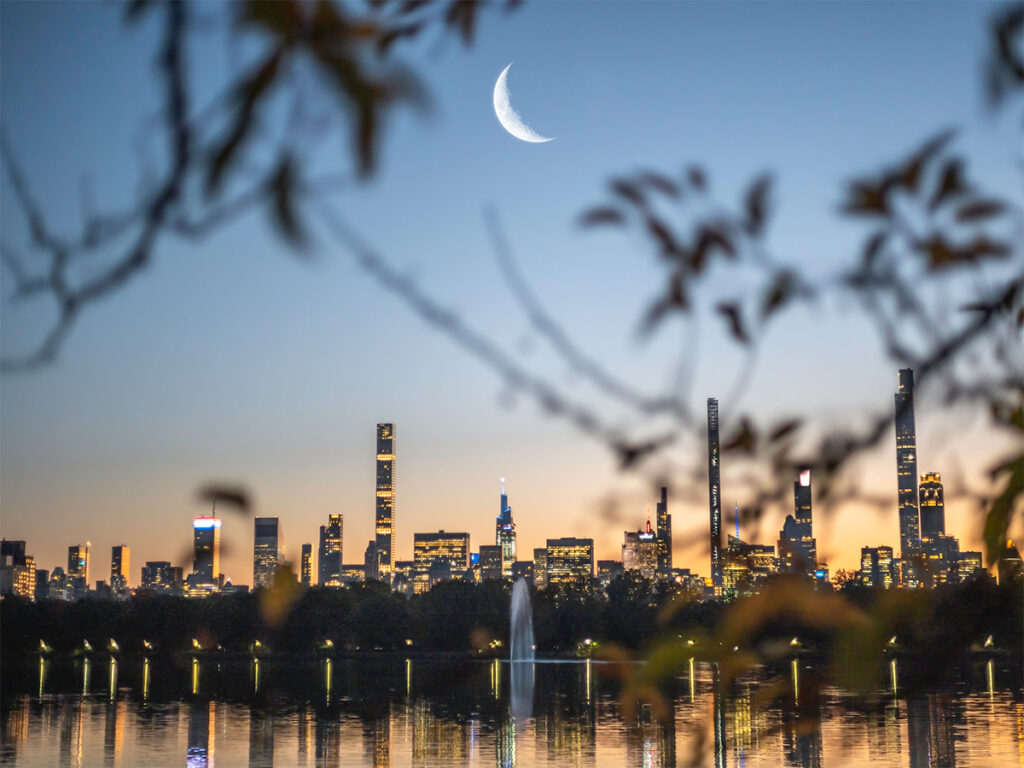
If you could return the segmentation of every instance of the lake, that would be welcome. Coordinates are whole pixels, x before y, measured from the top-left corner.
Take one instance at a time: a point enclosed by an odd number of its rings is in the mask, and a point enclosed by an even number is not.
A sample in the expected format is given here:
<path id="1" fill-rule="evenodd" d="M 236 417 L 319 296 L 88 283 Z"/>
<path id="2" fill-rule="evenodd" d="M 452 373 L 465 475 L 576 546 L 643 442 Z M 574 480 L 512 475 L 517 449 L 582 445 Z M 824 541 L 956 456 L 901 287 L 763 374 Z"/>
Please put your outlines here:
<path id="1" fill-rule="evenodd" d="M 946 691 L 906 697 L 888 678 L 866 702 L 832 688 L 808 685 L 816 672 L 811 660 L 778 669 L 759 669 L 720 695 L 713 665 L 697 662 L 667 687 L 663 721 L 647 705 L 625 718 L 619 703 L 619 685 L 598 662 L 570 662 L 523 665 L 439 657 L 407 658 L 376 655 L 333 659 L 162 659 L 123 658 L 115 662 L 100 653 L 90 660 L 35 662 L 4 670 L 0 764 L 23 766 L 266 767 L 283 766 L 645 766 L 828 766 L 953 766 L 986 768 L 1024 765 L 1024 711 L 1019 682 L 998 660 L 965 666 L 960 683 Z"/>

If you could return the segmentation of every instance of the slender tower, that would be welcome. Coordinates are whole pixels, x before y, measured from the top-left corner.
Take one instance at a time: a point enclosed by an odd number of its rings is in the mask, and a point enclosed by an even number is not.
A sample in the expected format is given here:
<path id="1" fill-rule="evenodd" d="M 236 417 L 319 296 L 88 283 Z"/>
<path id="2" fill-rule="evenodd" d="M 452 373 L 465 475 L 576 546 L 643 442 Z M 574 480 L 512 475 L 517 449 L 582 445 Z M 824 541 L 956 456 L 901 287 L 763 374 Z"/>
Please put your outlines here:
<path id="1" fill-rule="evenodd" d="M 376 441 L 376 509 L 375 532 L 377 575 L 381 580 L 389 581 L 393 570 L 395 557 L 394 549 L 396 525 L 395 513 L 396 501 L 395 442 L 395 425 L 391 423 L 378 423 Z"/>
<path id="2" fill-rule="evenodd" d="M 918 501 L 915 418 L 914 413 L 914 382 L 912 369 L 900 369 L 898 373 L 898 388 L 895 394 L 895 413 L 896 459 L 900 540 L 900 554 L 905 575 L 903 579 L 904 586 L 913 586 L 912 582 L 916 581 L 912 574 L 913 570 L 910 564 L 920 552 L 920 527 Z"/>
<path id="3" fill-rule="evenodd" d="M 516 557 L 516 538 L 515 527 L 505 488 L 505 478 L 501 478 L 500 507 L 499 515 L 496 520 L 496 545 L 501 548 L 502 562 L 502 576 L 511 578 L 513 565 Z"/>
<path id="4" fill-rule="evenodd" d="M 672 570 L 672 545 L 671 516 L 668 512 L 667 503 L 667 487 L 661 487 L 661 495 L 656 507 L 657 542 L 658 564 L 658 575 L 663 578 L 670 578 Z"/>
<path id="5" fill-rule="evenodd" d="M 716 591 L 722 588 L 721 522 L 722 518 L 721 505 L 719 424 L 718 402 L 716 398 L 707 399 L 708 466 L 710 525 L 710 557 L 712 582 Z"/>

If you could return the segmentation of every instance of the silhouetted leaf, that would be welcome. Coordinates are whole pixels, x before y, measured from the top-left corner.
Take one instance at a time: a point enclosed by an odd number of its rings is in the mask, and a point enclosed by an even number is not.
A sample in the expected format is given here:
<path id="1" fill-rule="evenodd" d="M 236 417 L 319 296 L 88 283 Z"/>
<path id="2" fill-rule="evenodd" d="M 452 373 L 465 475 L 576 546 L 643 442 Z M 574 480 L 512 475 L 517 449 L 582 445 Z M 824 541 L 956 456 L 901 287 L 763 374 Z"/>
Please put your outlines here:
<path id="1" fill-rule="evenodd" d="M 713 248 L 719 248 L 727 258 L 734 259 L 738 253 L 727 230 L 718 224 L 709 224 L 703 226 L 700 230 L 697 238 L 697 242 L 691 255 L 691 266 L 696 273 L 701 272 L 711 254 Z"/>
<path id="2" fill-rule="evenodd" d="M 268 189 L 272 206 L 273 219 L 286 240 L 290 241 L 292 245 L 301 246 L 306 243 L 306 236 L 300 224 L 295 204 L 294 192 L 295 188 L 295 169 L 292 157 L 287 153 L 282 156 L 276 169 L 269 180 Z"/>
<path id="3" fill-rule="evenodd" d="M 247 514 L 251 513 L 252 507 L 248 491 L 243 486 L 232 486 L 216 484 L 210 484 L 200 489 L 198 496 L 201 500 L 214 505 L 219 504 L 233 510 Z"/>
<path id="4" fill-rule="evenodd" d="M 669 288 L 667 295 L 655 302 L 649 309 L 641 325 L 641 332 L 646 334 L 651 332 L 664 318 L 668 312 L 675 310 L 685 313 L 689 311 L 690 305 L 687 293 L 684 275 L 677 271 L 672 274 L 669 281 Z"/>
<path id="5" fill-rule="evenodd" d="M 862 258 L 863 264 L 866 269 L 870 269 L 874 264 L 883 246 L 886 242 L 888 237 L 888 233 L 884 231 L 875 234 L 866 242 Z"/>
<path id="6" fill-rule="evenodd" d="M 726 319 L 730 333 L 735 340 L 740 343 L 746 345 L 750 343 L 750 339 L 748 335 L 743 321 L 741 308 L 738 303 L 732 302 L 722 302 L 716 306 L 715 311 Z"/>
<path id="7" fill-rule="evenodd" d="M 403 38 L 410 37 L 414 37 L 419 34 L 422 28 L 422 23 L 412 23 L 410 24 L 394 27 L 385 31 L 379 36 L 376 46 L 378 54 L 386 56 L 393 44 Z"/>
<path id="8" fill-rule="evenodd" d="M 645 207 L 647 202 L 645 197 L 638 187 L 628 181 L 620 179 L 617 179 L 610 182 L 609 186 L 612 192 L 617 195 L 639 207 Z"/>
<path id="9" fill-rule="evenodd" d="M 584 212 L 580 218 L 580 224 L 583 226 L 592 226 L 608 224 L 623 224 L 626 220 L 626 216 L 620 210 L 610 207 L 596 207 Z"/>
<path id="10" fill-rule="evenodd" d="M 934 211 L 946 201 L 970 191 L 963 178 L 963 163 L 958 157 L 949 160 L 944 164 L 939 183 L 929 204 L 929 209 Z"/>
<path id="11" fill-rule="evenodd" d="M 768 439 L 769 443 L 775 443 L 785 438 L 801 427 L 802 423 L 802 419 L 797 418 L 783 421 L 775 426 L 770 433 Z"/>
<path id="12" fill-rule="evenodd" d="M 652 216 L 645 216 L 645 225 L 650 235 L 658 244 L 663 257 L 671 258 L 679 253 L 679 247 L 674 237 L 669 229 L 664 223 Z"/>
<path id="13" fill-rule="evenodd" d="M 251 23 L 261 27 L 282 40 L 293 40 L 300 35 L 303 25 L 303 15 L 300 3 L 295 0 L 277 0 L 273 2 L 266 2 L 262 0 L 245 0 L 237 6 L 240 12 L 239 21 L 245 23 Z"/>
<path id="14" fill-rule="evenodd" d="M 127 23 L 133 23 L 142 17 L 146 11 L 155 6 L 152 0 L 131 0 L 125 5 L 124 20 Z"/>
<path id="15" fill-rule="evenodd" d="M 704 191 L 706 187 L 706 178 L 702 169 L 696 166 L 690 166 L 686 173 L 689 182 L 696 190 Z"/>
<path id="16" fill-rule="evenodd" d="M 466 45 L 471 44 L 474 32 L 477 6 L 475 2 L 468 0 L 452 0 L 446 13 L 446 22 L 450 27 L 455 28 L 459 31 Z"/>
<path id="17" fill-rule="evenodd" d="M 940 234 L 936 234 L 916 247 L 926 252 L 929 258 L 929 266 L 933 269 L 940 269 L 967 265 L 983 260 L 1004 258 L 1010 255 L 1011 249 L 1007 244 L 991 240 L 983 236 L 977 238 L 966 245 L 958 247 L 953 246 Z"/>
<path id="18" fill-rule="evenodd" d="M 767 215 L 768 205 L 768 198 L 771 190 L 772 178 L 770 174 L 764 174 L 753 182 L 747 192 L 745 200 L 745 207 L 746 217 L 745 228 L 751 236 L 756 237 L 760 235 L 763 229 Z"/>
<path id="19" fill-rule="evenodd" d="M 735 430 L 723 440 L 721 450 L 725 452 L 739 451 L 744 453 L 753 454 L 755 450 L 757 441 L 757 430 L 749 419 L 744 416 Z"/>
<path id="20" fill-rule="evenodd" d="M 761 302 L 760 317 L 763 322 L 777 311 L 781 309 L 799 294 L 806 294 L 809 290 L 800 280 L 797 274 L 791 270 L 783 269 L 776 273 L 772 282 L 766 289 Z"/>
<path id="21" fill-rule="evenodd" d="M 872 183 L 865 181 L 855 181 L 850 184 L 846 201 L 842 204 L 842 211 L 851 215 L 877 215 L 888 216 L 889 212 L 887 199 L 888 187 L 885 183 Z"/>
<path id="22" fill-rule="evenodd" d="M 630 468 L 639 462 L 645 457 L 659 450 L 675 440 L 670 434 L 662 437 L 639 443 L 629 443 L 621 441 L 613 445 L 619 460 L 620 469 L 625 470 Z"/>
<path id="23" fill-rule="evenodd" d="M 967 203 L 959 208 L 956 213 L 956 219 L 961 222 L 972 222 L 994 217 L 1000 215 L 1006 211 L 1006 207 L 1003 202 L 996 200 L 976 200 Z"/>

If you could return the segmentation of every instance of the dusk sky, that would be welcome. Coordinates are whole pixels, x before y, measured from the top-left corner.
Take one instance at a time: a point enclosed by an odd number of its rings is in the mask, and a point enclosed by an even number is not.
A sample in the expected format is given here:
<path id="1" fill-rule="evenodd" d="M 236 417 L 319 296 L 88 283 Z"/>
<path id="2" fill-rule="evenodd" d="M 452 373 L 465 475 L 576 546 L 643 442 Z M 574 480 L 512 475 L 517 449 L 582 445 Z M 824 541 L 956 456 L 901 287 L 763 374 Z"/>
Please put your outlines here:
<path id="1" fill-rule="evenodd" d="M 602 402 L 543 346 L 502 280 L 482 214 L 496 210 L 519 265 L 537 295 L 584 349 L 639 390 L 663 390 L 686 337 L 672 321 L 646 342 L 637 338 L 637 322 L 662 285 L 656 260 L 637 233 L 580 230 L 580 211 L 605 200 L 608 177 L 647 167 L 675 174 L 692 162 L 705 167 L 720 198 L 735 202 L 754 175 L 769 169 L 779 176 L 769 243 L 781 257 L 816 278 L 851 261 L 864 232 L 836 215 L 845 179 L 893 160 L 947 125 L 961 126 L 972 174 L 997 192 L 1019 197 L 1020 168 L 1013 116 L 985 112 L 980 73 L 991 4 L 981 3 L 530 3 L 512 13 L 487 12 L 469 50 L 450 39 L 423 43 L 410 57 L 434 96 L 432 115 L 401 114 L 385 134 L 379 174 L 331 201 L 357 231 L 429 293 L 533 369 L 619 423 L 628 417 Z M 469 531 L 473 549 L 493 542 L 500 476 L 506 478 L 523 560 L 549 536 L 593 536 L 599 558 L 619 558 L 623 529 L 641 527 L 651 490 L 639 477 L 620 472 L 608 448 L 553 419 L 383 291 L 312 220 L 313 258 L 296 258 L 258 210 L 199 243 L 163 240 L 151 269 L 84 314 L 53 365 L 0 379 L 0 521 L 4 538 L 24 539 L 39 568 L 66 566 L 67 546 L 92 541 L 91 580 L 108 578 L 111 545 L 129 544 L 133 587 L 145 560 L 172 560 L 190 570 L 191 518 L 206 511 L 195 491 L 210 480 L 243 484 L 253 492 L 257 514 L 281 516 L 290 560 L 333 512 L 344 514 L 344 561 L 360 562 L 374 526 L 374 424 L 397 423 L 398 558 L 411 560 L 414 531 Z M 54 229 L 76 227 L 83 182 L 99 208 L 130 204 L 138 176 L 138 147 L 158 102 L 152 60 L 154 27 L 127 28 L 112 4 L 4 2 L 0 8 L 0 92 L 3 127 Z M 719 397 L 725 417 L 741 408 L 766 419 L 800 413 L 825 428 L 892 407 L 897 375 L 859 309 L 829 299 L 810 310 L 794 310 L 772 328 L 742 403 L 728 402 L 740 361 L 717 320 L 704 315 L 689 400 L 698 412 L 707 397 Z M 861 545 L 898 545 L 894 438 L 890 434 L 877 454 L 860 463 L 865 491 L 892 496 L 884 516 L 853 507 L 814 519 L 819 553 L 833 568 L 856 568 Z M 980 413 L 945 413 L 925 389 L 917 404 L 919 471 L 962 477 L 984 490 L 982 472 L 1003 446 Z M 708 576 L 707 548 L 683 539 L 707 528 L 706 489 L 686 479 L 673 506 L 676 564 Z M 44 334 L 51 307 L 5 301 L 0 316 L 4 354 L 24 352 Z M 224 513 L 225 573 L 237 583 L 252 583 L 252 521 Z M 491 105 L 494 82 L 508 62 L 512 104 L 549 144 L 521 143 L 500 128 Z M 973 504 L 956 502 L 947 507 L 947 528 L 966 549 L 980 549 L 980 518 Z M 220 83 L 232 56 L 213 34 L 193 50 L 192 69 Z M 0 186 L 0 225 L 5 245 L 23 248 L 27 231 L 5 175 Z M 784 510 L 743 537 L 774 545 Z M 610 493 L 623 501 L 618 523 L 597 512 Z M 723 494 L 726 509 L 745 500 L 731 485 L 726 463 Z"/>

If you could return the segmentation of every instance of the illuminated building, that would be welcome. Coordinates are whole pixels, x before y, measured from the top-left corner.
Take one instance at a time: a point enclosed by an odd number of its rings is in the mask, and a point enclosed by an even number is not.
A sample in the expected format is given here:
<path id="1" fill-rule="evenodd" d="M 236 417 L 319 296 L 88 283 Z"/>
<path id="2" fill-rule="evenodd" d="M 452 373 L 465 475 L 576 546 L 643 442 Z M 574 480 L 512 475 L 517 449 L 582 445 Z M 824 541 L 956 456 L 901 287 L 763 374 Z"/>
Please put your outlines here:
<path id="1" fill-rule="evenodd" d="M 919 490 L 921 538 L 933 538 L 945 534 L 944 503 L 943 487 L 940 473 L 926 473 L 921 476 Z"/>
<path id="2" fill-rule="evenodd" d="M 308 587 L 312 585 L 312 543 L 307 543 L 302 545 L 301 550 L 301 562 L 300 579 L 302 585 Z"/>
<path id="3" fill-rule="evenodd" d="M 968 551 L 959 553 L 956 564 L 956 570 L 957 578 L 961 583 L 977 577 L 986 573 L 982 563 L 982 556 L 981 552 L 973 551 Z"/>
<path id="4" fill-rule="evenodd" d="M 516 553 L 516 538 L 515 525 L 512 519 L 511 509 L 508 503 L 508 499 L 505 489 L 505 478 L 501 478 L 500 511 L 496 521 L 496 527 L 495 544 L 501 548 L 502 556 L 502 575 L 509 578 L 512 574 L 512 565 L 515 561 Z"/>
<path id="5" fill-rule="evenodd" d="M 735 536 L 728 534 L 723 571 L 723 589 L 733 594 L 752 593 L 770 576 L 778 573 L 780 569 L 779 560 L 775 553 L 775 548 L 770 545 L 750 544 Z"/>
<path id="6" fill-rule="evenodd" d="M 814 577 L 817 570 L 816 541 L 813 536 L 812 524 L 811 481 L 810 469 L 805 469 L 800 472 L 798 481 L 794 482 L 794 514 L 787 516 L 778 540 L 778 553 L 780 568 L 783 572 Z"/>
<path id="7" fill-rule="evenodd" d="M 392 589 L 400 593 L 408 595 L 414 594 L 415 580 L 417 573 L 416 563 L 412 560 L 400 560 L 395 562 L 392 577 Z M 449 569 L 445 578 L 450 578 L 451 574 Z"/>
<path id="8" fill-rule="evenodd" d="M 181 567 L 173 567 L 169 561 L 147 561 L 141 570 L 141 584 L 143 588 L 151 589 L 162 594 L 180 594 L 182 589 L 183 575 Z"/>
<path id="9" fill-rule="evenodd" d="M 394 548 L 396 529 L 396 466 L 395 425 L 391 423 L 378 423 L 377 427 L 376 446 L 376 520 L 375 535 L 377 568 L 374 577 L 389 582 L 395 558 Z"/>
<path id="10" fill-rule="evenodd" d="M 89 542 L 85 546 L 77 545 L 68 547 L 68 565 L 66 573 L 71 596 L 76 599 L 85 595 L 89 588 Z"/>
<path id="11" fill-rule="evenodd" d="M 72 598 L 69 582 L 66 573 L 62 567 L 58 566 L 53 569 L 48 585 L 48 595 L 49 599 L 58 600 L 68 600 Z"/>
<path id="12" fill-rule="evenodd" d="M 546 539 L 546 571 L 547 583 L 553 585 L 575 582 L 580 582 L 588 586 L 593 575 L 594 561 L 594 546 L 593 539 L 571 538 Z"/>
<path id="13" fill-rule="evenodd" d="M 670 578 L 672 570 L 672 537 L 671 526 L 672 516 L 668 513 L 667 498 L 667 487 L 661 487 L 661 495 L 656 507 L 657 547 L 658 560 L 657 571 L 659 577 L 663 579 Z"/>
<path id="14" fill-rule="evenodd" d="M 918 505 L 916 439 L 914 411 L 914 385 L 912 369 L 900 369 L 898 373 L 898 387 L 895 397 L 896 466 L 897 470 L 901 568 L 900 585 L 913 588 L 920 585 L 913 563 L 920 550 L 920 525 Z"/>
<path id="15" fill-rule="evenodd" d="M 719 422 L 718 401 L 714 398 L 707 398 L 708 469 L 710 526 L 710 559 L 712 584 L 716 590 L 721 589 L 723 560 L 722 555 L 720 460 Z"/>
<path id="16" fill-rule="evenodd" d="M 341 586 L 340 574 L 343 561 L 343 515 L 329 515 L 328 524 L 319 528 L 318 575 L 318 584 L 322 586 Z"/>
<path id="17" fill-rule="evenodd" d="M 497 580 L 503 577 L 502 547 L 498 546 L 481 545 L 479 553 L 479 558 L 480 574 L 481 580 Z"/>
<path id="18" fill-rule="evenodd" d="M 603 589 L 606 589 L 614 579 L 623 574 L 624 570 L 622 562 L 613 560 L 598 560 L 596 564 L 598 585 Z"/>
<path id="19" fill-rule="evenodd" d="M 1008 540 L 1005 548 L 997 563 L 998 583 L 1002 586 L 1010 583 L 1021 578 L 1023 564 L 1020 553 L 1012 540 Z"/>
<path id="20" fill-rule="evenodd" d="M 341 584 L 348 584 L 361 582 L 365 580 L 366 570 L 365 564 L 343 564 L 341 567 L 340 580 Z"/>
<path id="21" fill-rule="evenodd" d="M 533 582 L 535 587 L 539 589 L 546 587 L 548 583 L 547 574 L 547 552 L 546 548 L 535 548 L 533 551 L 534 558 L 533 563 Z"/>
<path id="22" fill-rule="evenodd" d="M 415 573 L 413 577 L 414 585 L 414 592 L 419 593 L 427 591 L 436 583 L 457 574 L 464 574 L 469 567 L 470 537 L 468 533 L 458 533 L 446 532 L 442 530 L 435 533 L 414 533 L 414 559 L 412 563 Z"/>
<path id="23" fill-rule="evenodd" d="M 446 562 L 452 572 L 465 571 L 469 566 L 470 537 L 468 533 L 454 533 L 441 530 L 435 533 L 414 533 L 414 563 L 416 568 L 427 568 L 432 563 L 439 560 Z"/>
<path id="24" fill-rule="evenodd" d="M 187 579 L 188 594 L 199 596 L 216 590 L 219 586 L 220 578 L 220 542 L 221 522 L 220 518 L 200 516 L 193 520 L 194 540 L 194 552 L 193 571 Z"/>
<path id="25" fill-rule="evenodd" d="M 25 541 L 3 540 L 0 546 L 0 594 L 12 594 L 27 600 L 34 600 L 36 596 L 36 570 L 34 558 L 25 554 Z"/>
<path id="26" fill-rule="evenodd" d="M 271 586 L 278 568 L 283 560 L 283 540 L 280 521 L 278 517 L 256 517 L 254 523 L 253 578 L 253 588 Z"/>
<path id="27" fill-rule="evenodd" d="M 921 550 L 924 573 L 919 574 L 919 579 L 927 586 L 934 586 L 956 580 L 956 564 L 959 553 L 959 544 L 956 539 L 945 534 L 944 505 L 944 495 L 940 473 L 926 473 L 921 475 L 919 487 L 919 499 L 921 534 Z"/>
<path id="28" fill-rule="evenodd" d="M 859 575 L 860 582 L 869 587 L 880 587 L 888 590 L 895 586 L 897 576 L 893 560 L 893 548 L 888 546 L 880 546 L 878 547 L 862 547 L 861 552 L 861 565 Z"/>
<path id="29" fill-rule="evenodd" d="M 126 545 L 112 546 L 110 586 L 112 591 L 115 595 L 127 595 L 129 590 L 130 554 L 130 548 Z"/>
<path id="30" fill-rule="evenodd" d="M 653 580 L 657 574 L 658 566 L 658 549 L 659 543 L 655 534 L 651 527 L 649 513 L 645 529 L 634 532 L 630 531 L 624 532 L 624 542 L 621 549 L 623 570 L 629 572 L 637 572 L 646 579 Z"/>

